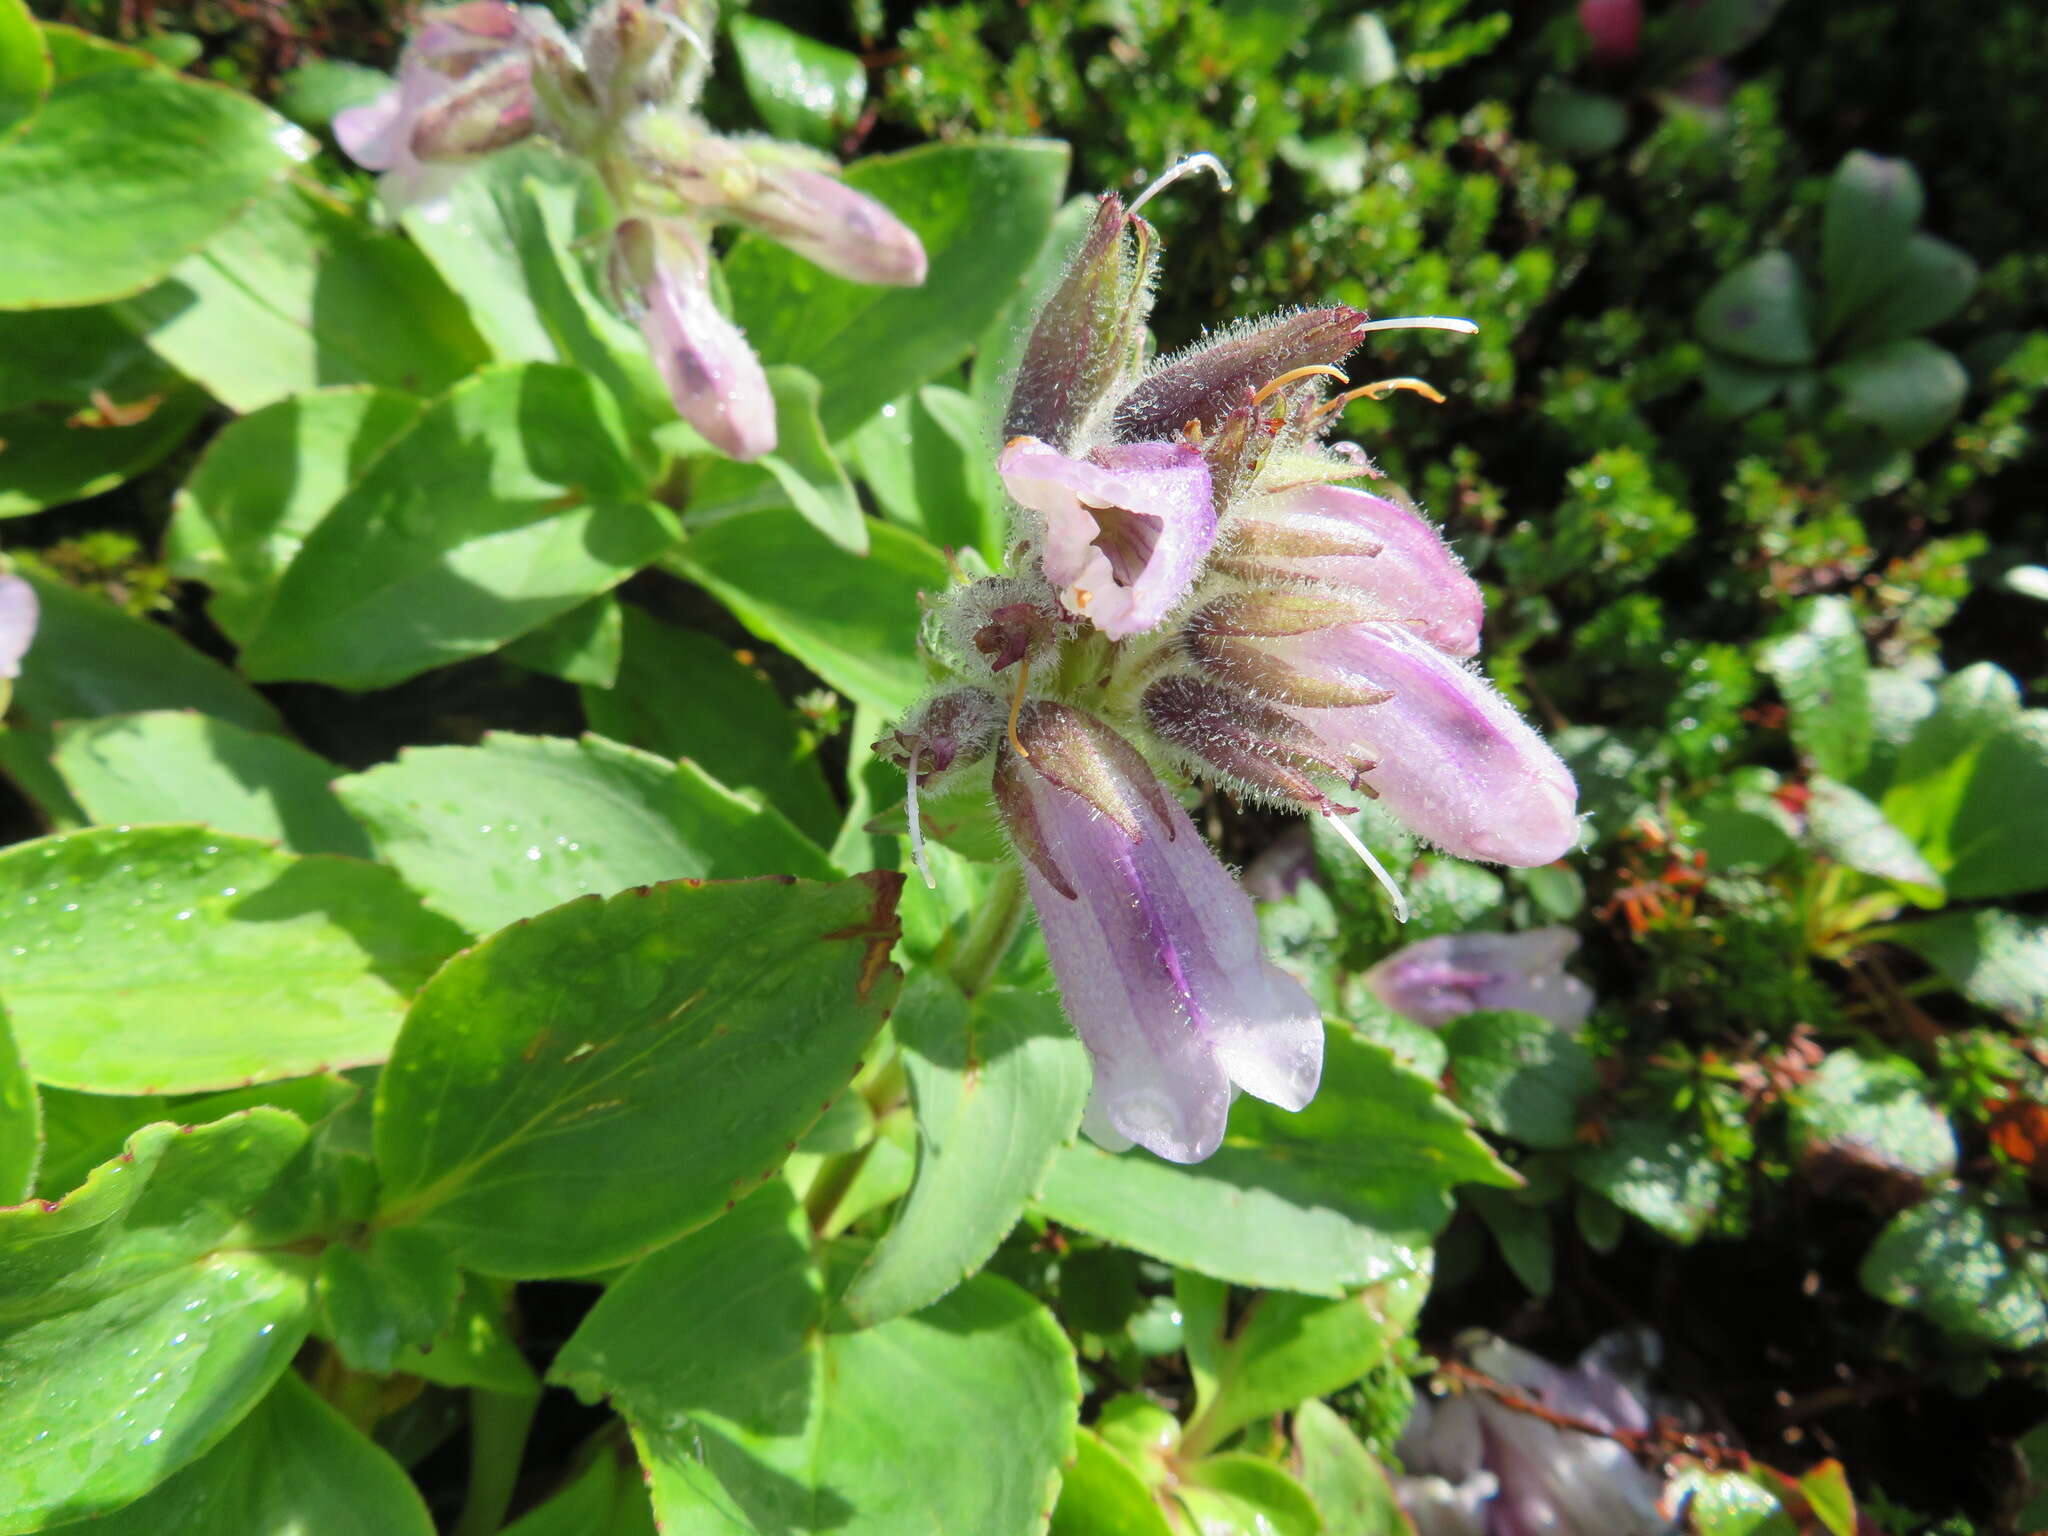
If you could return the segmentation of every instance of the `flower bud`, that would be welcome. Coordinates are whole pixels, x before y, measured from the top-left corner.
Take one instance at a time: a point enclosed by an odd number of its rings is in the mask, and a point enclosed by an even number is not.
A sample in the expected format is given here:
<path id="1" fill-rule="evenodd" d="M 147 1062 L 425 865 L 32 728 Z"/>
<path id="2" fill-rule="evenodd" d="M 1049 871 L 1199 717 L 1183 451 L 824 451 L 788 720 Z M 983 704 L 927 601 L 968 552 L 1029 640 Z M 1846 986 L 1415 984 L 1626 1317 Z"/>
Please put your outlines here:
<path id="1" fill-rule="evenodd" d="M 1065 449 L 1100 404 L 1136 373 L 1142 357 L 1156 246 L 1143 222 L 1128 215 L 1115 193 L 1100 198 L 1094 222 L 1073 253 L 1060 280 L 1041 308 L 1018 367 L 1004 423 L 1004 437 L 1028 436 Z"/>
<path id="2" fill-rule="evenodd" d="M 706 48 L 700 36 L 660 0 L 605 0 L 588 14 L 576 35 L 586 72 L 607 115 L 615 119 L 637 105 L 665 105 L 677 96 L 682 73 L 700 59 Z"/>
<path id="3" fill-rule="evenodd" d="M 1330 815 L 1351 809 L 1333 804 L 1310 775 L 1329 774 L 1355 786 L 1373 763 L 1352 761 L 1335 753 L 1306 726 L 1278 708 L 1206 680 L 1183 675 L 1161 679 L 1148 687 L 1141 702 L 1145 721 L 1163 741 L 1252 792 Z"/>
<path id="4" fill-rule="evenodd" d="M 522 55 L 511 55 L 476 70 L 419 109 L 413 121 L 409 145 L 411 154 L 420 161 L 445 161 L 472 158 L 509 145 L 529 136 L 536 126 L 530 61 Z"/>
<path id="5" fill-rule="evenodd" d="M 1364 595 L 1328 588 L 1273 588 L 1229 595 L 1209 602 L 1189 619 L 1181 639 L 1187 654 L 1212 675 L 1269 700 L 1312 707 L 1365 706 L 1390 698 L 1388 689 L 1347 667 L 1343 651 L 1313 644 L 1316 637 L 1336 628 L 1385 617 Z"/>
<path id="6" fill-rule="evenodd" d="M 1116 407 L 1113 420 L 1119 441 L 1158 440 L 1179 432 L 1192 420 L 1206 433 L 1268 383 L 1302 367 L 1338 364 L 1358 346 L 1367 317 L 1360 310 L 1340 307 L 1305 311 L 1230 331 L 1158 363 Z"/>
<path id="7" fill-rule="evenodd" d="M 1064 622 L 1052 589 L 1036 575 L 1024 577 L 988 577 L 951 590 L 943 611 L 944 634 L 957 664 L 967 671 L 984 671 L 991 682 L 1012 666 L 1052 661 Z"/>

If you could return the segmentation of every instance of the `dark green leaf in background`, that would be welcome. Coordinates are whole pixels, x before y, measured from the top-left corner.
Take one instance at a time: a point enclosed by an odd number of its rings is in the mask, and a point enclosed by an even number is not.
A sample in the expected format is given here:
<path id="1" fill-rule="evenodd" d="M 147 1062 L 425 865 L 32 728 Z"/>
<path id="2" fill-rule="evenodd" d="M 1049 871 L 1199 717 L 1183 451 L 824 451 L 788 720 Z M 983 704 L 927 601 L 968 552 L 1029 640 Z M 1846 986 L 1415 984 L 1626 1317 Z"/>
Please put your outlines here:
<path id="1" fill-rule="evenodd" d="M 0 853 L 0 909 L 8 913 L 4 994 L 23 1052 L 39 1080 L 88 1091 L 140 1093 L 198 1091 L 380 1060 L 388 1050 L 411 992 L 462 940 L 460 929 L 422 908 L 389 869 L 331 856 L 296 858 L 262 843 L 198 827 L 96 828 L 14 846 Z"/>
<path id="2" fill-rule="evenodd" d="M 853 462 L 888 518 L 915 530 L 939 548 L 976 549 L 994 566 L 1000 563 L 1004 536 L 1003 495 L 995 470 L 995 444 L 983 436 L 977 402 L 959 390 L 940 385 L 929 385 L 884 407 L 847 440 Z"/>
<path id="3" fill-rule="evenodd" d="M 1695 314 L 1695 326 L 1702 340 L 1741 361 L 1778 367 L 1794 367 L 1815 361 L 1816 349 L 1810 313 L 1811 302 L 1796 262 L 1783 251 L 1771 251 L 1756 257 L 1725 275 L 1700 301 Z"/>
<path id="4" fill-rule="evenodd" d="M 1455 1020 L 1442 1031 L 1450 1054 L 1451 1096 L 1485 1129 L 1541 1149 L 1563 1148 L 1575 1144 L 1580 1104 L 1598 1087 L 1598 1073 L 1588 1050 L 1546 1018 L 1524 1013 L 1484 1010 Z"/>
<path id="5" fill-rule="evenodd" d="M 379 1083 L 375 1143 L 384 1181 L 384 1225 L 416 1223 L 444 1239 L 466 1266 L 509 1277 L 583 1273 L 621 1263 L 711 1219 L 768 1177 L 854 1073 L 901 980 L 886 958 L 899 933 L 894 908 L 901 877 L 879 873 L 837 884 L 768 880 L 706 885 L 680 882 L 570 904 L 503 932 L 448 964 L 419 997 Z"/>
<path id="6" fill-rule="evenodd" d="M 127 425 L 107 420 L 98 409 L 36 407 L 0 413 L 0 518 L 19 516 L 93 497 L 126 482 L 159 462 L 189 435 L 207 408 L 201 391 L 169 382 L 161 392 L 135 400 L 109 399 L 114 404 L 138 414 Z"/>
<path id="7" fill-rule="evenodd" d="M 1919 223 L 1925 202 L 1919 178 L 1911 163 L 1854 150 L 1844 158 L 1830 183 L 1823 224 L 1822 267 L 1825 304 L 1824 329 L 1831 336 L 1852 318 L 1880 300 L 1898 281 L 1903 249 Z"/>
<path id="8" fill-rule="evenodd" d="M 1925 445 L 1955 417 L 1968 390 L 1968 376 L 1953 354 L 1921 338 L 1906 338 L 1874 347 L 1828 369 L 1825 377 L 1841 392 L 1843 413 L 1880 431 L 1892 446 L 1902 449 L 1916 449 Z"/>
<path id="9" fill-rule="evenodd" d="M 2048 923 L 1998 909 L 1946 913 L 1893 930 L 1892 938 L 1932 963 L 1955 989 L 1971 1001 L 2037 1034 L 2048 1032 Z"/>
<path id="10" fill-rule="evenodd" d="M 822 854 L 779 815 L 728 791 L 690 763 L 676 764 L 592 735 L 575 740 L 494 732 L 476 747 L 409 747 L 396 761 L 338 781 L 340 799 L 370 832 L 380 855 L 435 907 L 482 934 L 586 894 L 608 896 L 626 888 L 682 878 L 731 878 L 771 873 L 829 879 L 835 872 Z"/>
<path id="11" fill-rule="evenodd" d="M 1851 353 L 1905 339 L 1945 322 L 1962 309 L 1978 286 L 1979 273 L 1976 264 L 1962 251 L 1942 240 L 1924 235 L 1910 236 L 1898 254 L 1893 281 L 1851 325 L 1843 340 L 1843 348 Z"/>
<path id="12" fill-rule="evenodd" d="M 1704 1136 L 1696 1130 L 1667 1121 L 1643 1118 L 1619 1118 L 1608 1121 L 1604 1145 L 1581 1152 L 1576 1161 L 1578 1177 L 1606 1199 L 1673 1241 L 1689 1244 L 1702 1234 L 1718 1208 L 1727 1181 Z"/>
<path id="13" fill-rule="evenodd" d="M 608 689 L 616 685 L 623 654 L 624 637 L 623 608 L 618 599 L 608 591 L 517 639 L 504 649 L 504 658 L 522 666 L 581 686 Z"/>

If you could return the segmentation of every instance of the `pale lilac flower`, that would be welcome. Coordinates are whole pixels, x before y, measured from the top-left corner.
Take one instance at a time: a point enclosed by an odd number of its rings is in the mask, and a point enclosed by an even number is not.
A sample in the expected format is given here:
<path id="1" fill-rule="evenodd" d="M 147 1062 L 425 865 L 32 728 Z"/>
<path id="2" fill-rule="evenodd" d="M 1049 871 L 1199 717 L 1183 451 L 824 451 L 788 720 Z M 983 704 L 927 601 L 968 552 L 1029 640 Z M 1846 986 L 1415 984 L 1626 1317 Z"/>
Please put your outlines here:
<path id="1" fill-rule="evenodd" d="M 33 587 L 23 578 L 10 574 L 0 574 L 0 681 L 19 677 L 21 662 L 34 639 L 39 617 L 39 604 Z"/>
<path id="2" fill-rule="evenodd" d="M 764 371 L 737 326 L 718 309 L 710 292 L 709 249 L 688 222 L 673 220 L 630 220 L 617 227 L 614 248 L 614 283 L 636 319 L 678 412 L 724 455 L 749 461 L 773 450 L 776 444 L 776 408 Z"/>
<path id="3" fill-rule="evenodd" d="M 1041 567 L 1068 614 L 1086 619 L 1114 641 L 1154 628 L 1186 595 L 1216 539 L 1216 520 L 1209 472 L 1200 450 L 1186 443 L 1146 442 L 1102 447 L 1086 458 L 1071 458 L 1033 438 L 1016 438 L 1004 449 L 997 468 L 1011 497 L 1037 517 Z"/>
<path id="4" fill-rule="evenodd" d="M 1592 989 L 1562 968 L 1579 946 L 1578 935 L 1565 926 L 1555 926 L 1515 933 L 1473 932 L 1436 936 L 1402 947 L 1365 972 L 1365 982 L 1386 1007 L 1424 1025 L 1437 1028 L 1466 1013 L 1484 1010 L 1516 1010 L 1544 1017 L 1563 1030 L 1575 1031 L 1590 1014 L 1594 1001 Z"/>
<path id="5" fill-rule="evenodd" d="M 1020 853 L 1066 1010 L 1092 1057 L 1095 1083 L 1082 1128 L 1110 1151 L 1136 1143 L 1176 1163 L 1200 1161 L 1219 1147 L 1234 1086 L 1289 1110 L 1300 1109 L 1312 1098 L 1320 1077 L 1323 1041 L 1319 1012 L 1304 990 L 1263 956 L 1253 905 L 1136 751 L 1102 722 L 1067 706 L 1040 701 L 1023 707 L 1016 733 L 1028 756 L 999 745 L 994 784 L 1002 817 Z"/>
<path id="6" fill-rule="evenodd" d="M 528 136 L 536 126 L 530 61 L 524 51 L 529 25 L 520 7 L 495 0 L 468 0 L 462 4 L 429 10 L 401 56 L 396 85 L 373 101 L 338 112 L 332 124 L 337 142 L 359 165 L 381 172 L 380 194 L 393 211 L 438 199 L 484 154 Z"/>
<path id="7" fill-rule="evenodd" d="M 1557 1426 L 1474 1385 L 1452 1397 L 1419 1400 L 1396 1450 L 1407 1474 L 1393 1479 L 1396 1496 L 1421 1536 L 1659 1536 L 1673 1527 L 1656 1507 L 1662 1480 L 1642 1467 L 1626 1445 L 1610 1435 Z M 1459 1351 L 1474 1369 L 1548 1412 L 1600 1430 L 1639 1436 L 1652 1425 L 1638 1390 L 1611 1363 L 1636 1343 L 1621 1334 L 1596 1343 L 1571 1370 L 1560 1369 L 1532 1354 L 1484 1334 L 1463 1342 Z"/>

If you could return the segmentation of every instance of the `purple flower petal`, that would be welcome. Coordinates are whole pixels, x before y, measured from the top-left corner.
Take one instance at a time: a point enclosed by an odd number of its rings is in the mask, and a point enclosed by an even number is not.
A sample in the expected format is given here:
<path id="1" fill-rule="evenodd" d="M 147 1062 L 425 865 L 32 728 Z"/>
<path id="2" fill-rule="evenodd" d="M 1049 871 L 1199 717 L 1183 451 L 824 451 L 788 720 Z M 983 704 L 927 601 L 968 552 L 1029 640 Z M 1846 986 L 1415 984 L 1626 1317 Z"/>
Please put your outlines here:
<path id="1" fill-rule="evenodd" d="M 1305 672 L 1321 671 L 1388 690 L 1394 697 L 1381 704 L 1344 708 L 1288 708 L 1336 750 L 1375 762 L 1362 779 L 1411 830 L 1456 856 L 1527 867 L 1550 863 L 1577 844 L 1576 787 L 1569 771 L 1554 752 L 1482 678 L 1397 624 L 1374 622 L 1340 626 L 1293 638 L 1288 659 Z"/>
<path id="2" fill-rule="evenodd" d="M 1087 619 L 1114 640 L 1154 628 L 1185 597 L 1215 540 L 1216 526 L 1209 473 L 1199 450 L 1185 443 L 1141 443 L 1105 447 L 1087 459 L 1071 458 L 1032 438 L 1017 438 L 1005 448 L 998 466 L 1011 497 L 1043 520 L 1042 568 L 1068 613 Z"/>
<path id="3" fill-rule="evenodd" d="M 1485 605 L 1480 590 L 1433 525 L 1419 515 L 1388 500 L 1352 488 L 1309 484 L 1269 498 L 1229 527 L 1231 562 L 1270 572 L 1335 582 L 1365 593 L 1388 617 L 1412 624 L 1425 640 L 1454 656 L 1471 656 L 1478 650 Z"/>
<path id="4" fill-rule="evenodd" d="M 614 243 L 621 287 L 638 296 L 639 325 L 679 413 L 720 451 L 737 460 L 752 460 L 774 450 L 777 442 L 776 407 L 761 365 L 739 329 L 716 308 L 709 288 L 709 247 L 683 223 L 634 220 L 620 226 Z"/>
<path id="5" fill-rule="evenodd" d="M 0 679 L 12 679 L 20 676 L 20 663 L 32 643 L 38 623 L 39 605 L 34 589 L 25 579 L 9 574 L 0 574 Z"/>
<path id="6" fill-rule="evenodd" d="M 927 275 L 927 257 L 917 236 L 879 202 L 818 171 L 755 158 L 752 165 L 759 178 L 751 195 L 727 205 L 720 211 L 765 234 L 828 271 L 856 282 L 900 286 L 920 286 Z"/>
<path id="7" fill-rule="evenodd" d="M 1104 815 L 1090 797 L 1064 786 L 1006 748 L 997 761 L 998 804 L 1026 853 L 1025 871 L 1066 1009 L 1094 1062 L 1095 1085 L 1084 1129 L 1112 1149 L 1132 1141 L 1174 1162 L 1208 1158 L 1222 1142 L 1232 1085 L 1291 1111 L 1307 1104 L 1321 1078 L 1322 1028 L 1317 1009 L 1301 987 L 1262 955 L 1253 905 L 1199 836 L 1183 809 L 1163 795 L 1140 757 L 1104 726 L 1060 705 L 1033 705 L 1019 729 L 1035 759 L 1052 731 L 1080 733 L 1084 745 L 1053 745 L 1047 757 L 1093 756 L 1088 781 L 1095 794 L 1114 793 L 1118 815 Z"/>
<path id="8" fill-rule="evenodd" d="M 1468 1012 L 1497 1009 L 1525 1011 L 1548 1019 L 1562 1029 L 1575 1030 L 1589 1016 L 1594 1000 L 1590 987 L 1561 968 L 1580 944 L 1573 930 L 1560 926 L 1515 933 L 1474 932 L 1434 936 L 1399 949 L 1365 972 L 1366 983 L 1388 1008 L 1429 1027 L 1439 1027 Z"/>

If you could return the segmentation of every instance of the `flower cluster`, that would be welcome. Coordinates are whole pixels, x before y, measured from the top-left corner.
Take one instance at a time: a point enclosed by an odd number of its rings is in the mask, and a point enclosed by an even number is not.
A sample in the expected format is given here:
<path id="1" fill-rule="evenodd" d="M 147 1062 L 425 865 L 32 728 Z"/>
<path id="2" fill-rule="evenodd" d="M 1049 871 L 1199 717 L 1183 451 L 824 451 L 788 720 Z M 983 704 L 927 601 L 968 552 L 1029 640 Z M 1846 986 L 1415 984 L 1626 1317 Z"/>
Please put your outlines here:
<path id="1" fill-rule="evenodd" d="M 1251 902 L 1201 839 L 1162 775 L 1205 778 L 1241 797 L 1326 815 L 1400 896 L 1341 818 L 1357 810 L 1344 797 L 1375 798 L 1421 837 L 1458 856 L 1532 867 L 1557 859 L 1576 843 L 1575 784 L 1561 761 L 1472 666 L 1484 608 L 1479 589 L 1432 525 L 1411 506 L 1345 483 L 1373 472 L 1361 449 L 1323 439 L 1349 398 L 1419 383 L 1395 379 L 1332 395 L 1340 364 L 1372 331 L 1409 325 L 1469 331 L 1462 320 L 1374 321 L 1348 307 L 1309 310 L 1226 331 L 1182 353 L 1146 363 L 1146 324 L 1157 246 L 1149 225 L 1108 195 L 1037 318 L 1018 367 L 997 468 L 1015 508 L 1009 572 L 953 588 L 927 634 L 952 680 L 877 745 L 908 771 L 914 840 L 920 791 L 955 789 L 986 773 L 1002 824 L 1020 857 L 1068 1012 L 1095 1060 L 1087 1133 L 1113 1150 L 1137 1143 L 1178 1162 L 1204 1159 L 1220 1145 L 1234 1088 L 1294 1110 L 1313 1096 L 1321 1072 L 1322 1024 L 1307 994 L 1261 955 Z"/>
<path id="2" fill-rule="evenodd" d="M 718 136 L 693 110 L 708 68 L 713 8 L 708 0 L 603 0 L 571 37 L 544 7 L 494 0 L 469 0 L 426 12 L 403 52 L 395 86 L 375 101 L 336 115 L 335 137 L 356 162 L 383 173 L 382 194 L 392 208 L 434 201 L 482 157 L 531 137 L 545 138 L 597 169 L 614 208 L 609 273 L 621 305 L 636 318 L 680 414 L 719 450 L 739 460 L 760 457 L 776 445 L 775 410 L 763 369 L 737 327 L 715 306 L 710 285 L 710 233 L 722 221 L 762 232 L 836 275 L 867 283 L 914 286 L 925 280 L 926 258 L 918 238 L 884 207 L 835 180 L 833 163 L 803 147 L 766 138 Z"/>

